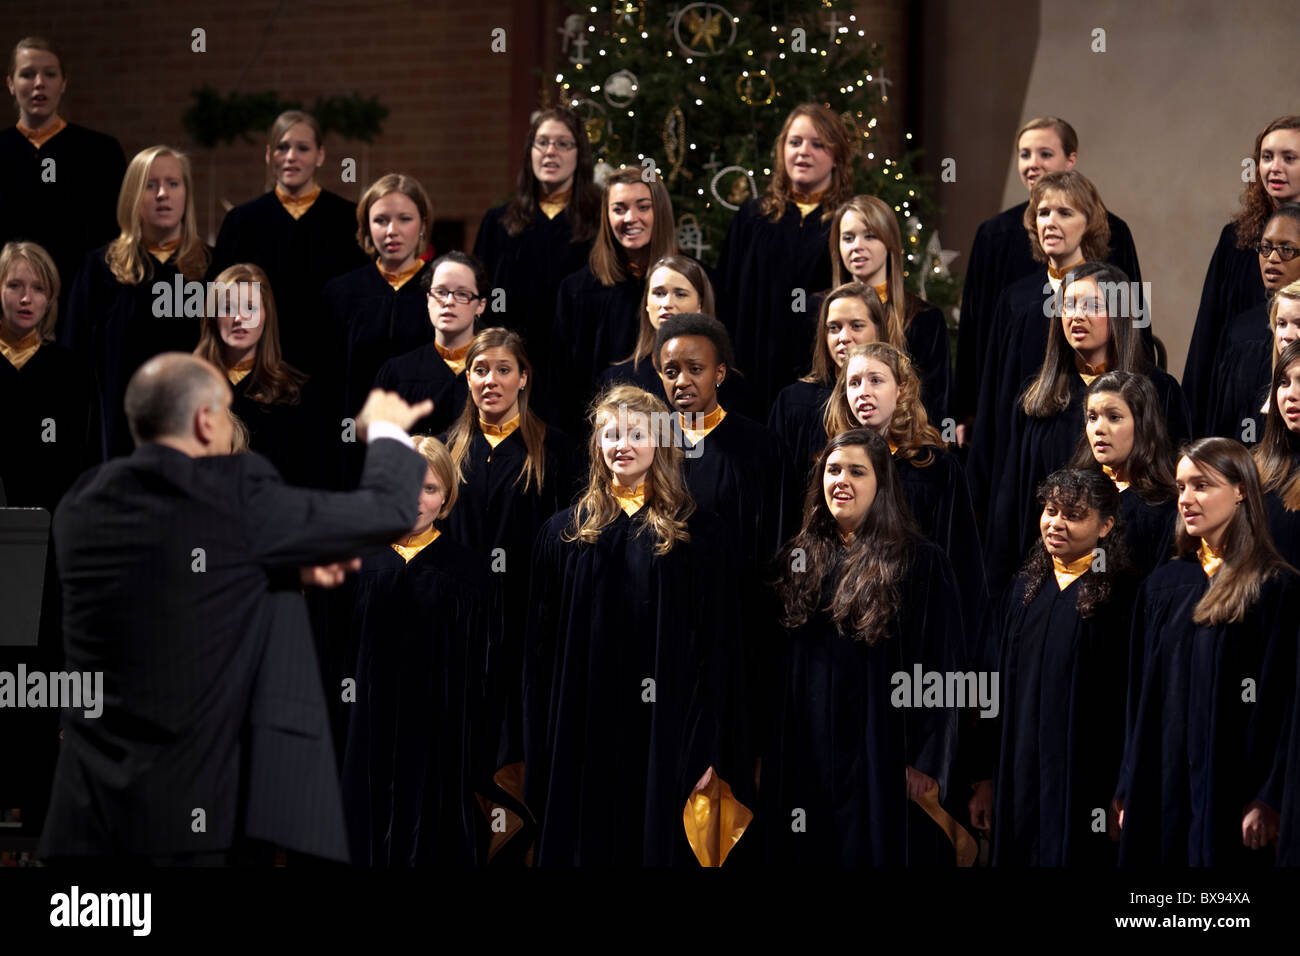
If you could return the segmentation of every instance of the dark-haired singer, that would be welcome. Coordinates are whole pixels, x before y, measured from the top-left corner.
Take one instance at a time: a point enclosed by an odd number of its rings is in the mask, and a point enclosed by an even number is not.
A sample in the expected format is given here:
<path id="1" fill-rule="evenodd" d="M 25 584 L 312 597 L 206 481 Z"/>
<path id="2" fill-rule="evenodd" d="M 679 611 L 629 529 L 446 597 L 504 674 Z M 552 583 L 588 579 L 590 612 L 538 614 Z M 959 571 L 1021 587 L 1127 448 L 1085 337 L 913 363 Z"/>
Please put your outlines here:
<path id="1" fill-rule="evenodd" d="M 286 487 L 273 467 L 258 454 L 231 455 L 230 388 L 214 366 L 190 355 L 166 353 L 149 360 L 131 377 L 124 402 L 136 450 L 83 475 L 61 502 L 54 519 L 56 556 L 64 591 L 64 632 L 68 670 L 104 672 L 104 712 L 95 720 L 68 709 L 40 855 L 52 861 L 103 858 L 153 865 L 207 865 L 261 858 L 272 845 L 327 859 L 347 860 L 346 839 L 330 735 L 299 575 L 319 583 L 341 579 L 342 561 L 395 539 L 412 525 L 427 464 L 412 448 L 406 428 L 431 411 L 428 401 L 411 407 L 393 393 L 372 392 L 356 421 L 357 436 L 368 443 L 364 473 L 357 491 L 334 493 Z"/>

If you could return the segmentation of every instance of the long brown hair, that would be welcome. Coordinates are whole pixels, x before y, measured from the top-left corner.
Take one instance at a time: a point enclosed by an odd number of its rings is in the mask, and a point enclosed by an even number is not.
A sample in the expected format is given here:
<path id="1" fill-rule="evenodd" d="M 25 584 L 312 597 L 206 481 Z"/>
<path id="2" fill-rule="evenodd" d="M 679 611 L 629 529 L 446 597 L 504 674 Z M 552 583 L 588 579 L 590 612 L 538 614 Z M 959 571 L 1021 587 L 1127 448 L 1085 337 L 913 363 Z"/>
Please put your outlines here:
<path id="1" fill-rule="evenodd" d="M 822 210 L 821 221 L 825 222 L 854 192 L 853 164 L 857 149 L 843 121 L 827 107 L 819 103 L 804 103 L 795 107 L 786 118 L 773 146 L 773 176 L 759 204 L 760 211 L 773 223 L 777 222 L 785 215 L 787 204 L 794 201 L 795 191 L 784 162 L 784 146 L 791 127 L 798 117 L 807 116 L 833 157 L 831 178 L 821 202 Z"/>
<path id="2" fill-rule="evenodd" d="M 1134 420 L 1133 447 L 1124 466 L 1131 489 L 1146 502 L 1154 505 L 1168 501 L 1175 496 L 1175 460 L 1158 394 L 1152 382 L 1143 374 L 1120 370 L 1103 373 L 1088 387 L 1083 404 L 1084 429 L 1070 463 L 1071 468 L 1083 470 L 1100 470 L 1086 432 L 1088 401 L 1092 396 L 1106 393 L 1118 395 L 1127 405 Z"/>
<path id="3" fill-rule="evenodd" d="M 1079 172 L 1071 169 L 1048 174 L 1035 181 L 1023 219 L 1023 224 L 1028 234 L 1034 261 L 1047 262 L 1047 256 L 1040 243 L 1036 226 L 1037 210 L 1048 192 L 1062 193 L 1086 218 L 1087 224 L 1078 250 L 1086 261 L 1104 260 L 1109 252 L 1110 232 L 1107 210 L 1094 184 Z"/>
<path id="4" fill-rule="evenodd" d="M 577 158 L 570 198 L 565 210 L 571 229 L 571 242 L 586 242 L 594 237 L 599 226 L 601 191 L 593 182 L 594 156 L 582 120 L 568 107 L 554 107 L 539 112 L 531 122 L 525 143 L 523 161 L 516 179 L 515 191 L 503 214 L 503 224 L 509 236 L 517 237 L 534 221 L 539 207 L 537 197 L 539 185 L 532 167 L 533 143 L 542 124 L 552 120 L 563 123 L 569 130 L 576 144 Z"/>
<path id="5" fill-rule="evenodd" d="M 625 360 L 636 366 L 652 355 L 656 332 L 648 313 L 648 300 L 653 275 L 659 268 L 667 268 L 683 276 L 694 288 L 700 300 L 699 313 L 716 317 L 716 302 L 712 284 L 702 265 L 692 258 L 681 255 L 667 255 L 655 260 L 646 273 L 640 312 L 640 326 L 636 346 L 633 353 Z"/>
<path id="6" fill-rule="evenodd" d="M 1288 512 L 1300 510 L 1300 470 L 1295 467 L 1296 456 L 1300 455 L 1300 438 L 1285 425 L 1282 410 L 1276 400 L 1277 392 L 1290 367 L 1300 361 L 1300 340 L 1289 344 L 1277 358 L 1271 382 L 1269 407 L 1263 437 L 1253 451 L 1261 486 L 1265 492 L 1277 492 Z"/>
<path id="7" fill-rule="evenodd" d="M 0 289 L 4 284 L 19 262 L 25 262 L 36 274 L 37 279 L 43 284 L 47 297 L 47 306 L 44 314 L 38 321 L 37 330 L 40 339 L 45 342 L 55 342 L 54 332 L 58 316 L 58 303 L 61 287 L 58 270 L 48 252 L 39 244 L 28 241 L 12 241 L 5 243 L 0 253 Z"/>
<path id="8" fill-rule="evenodd" d="M 1295 573 L 1277 551 L 1272 541 L 1258 473 L 1252 455 L 1239 443 L 1231 439 L 1211 437 L 1197 440 L 1182 450 L 1182 455 L 1201 467 L 1218 472 L 1228 483 L 1239 485 L 1243 495 L 1242 505 L 1237 507 L 1224 532 L 1219 550 L 1222 565 L 1194 610 L 1193 621 L 1201 626 L 1239 622 L 1259 598 L 1263 582 L 1279 572 Z M 1175 553 L 1179 557 L 1195 553 L 1202 542 L 1200 537 L 1189 534 L 1184 521 L 1178 520 L 1175 534 Z"/>
<path id="9" fill-rule="evenodd" d="M 1286 115 L 1274 119 L 1257 135 L 1254 145 L 1253 158 L 1255 166 L 1255 175 L 1244 185 L 1241 196 L 1241 209 L 1232 221 L 1235 228 L 1237 249 L 1252 249 L 1260 240 L 1267 222 L 1275 208 L 1273 200 L 1268 194 L 1259 168 L 1263 139 L 1275 130 L 1300 130 L 1300 115 Z"/>
<path id="10" fill-rule="evenodd" d="M 642 167 L 625 167 L 612 173 L 606 179 L 600 201 L 600 221 L 599 230 L 589 256 L 589 267 L 604 287 L 612 286 L 630 277 L 626 253 L 615 237 L 609 221 L 609 204 L 610 192 L 615 185 L 643 185 L 649 190 L 654 218 L 649 247 L 649 261 L 654 261 L 666 256 L 679 254 L 671 198 L 661 179 L 656 176 L 650 183 L 642 180 Z"/>
<path id="11" fill-rule="evenodd" d="M 935 461 L 934 449 L 943 445 L 941 433 L 929 423 L 927 413 L 921 399 L 921 381 L 906 353 L 889 343 L 876 342 L 850 347 L 827 405 L 823 421 L 828 435 L 836 435 L 862 426 L 847 401 L 847 385 L 850 365 L 857 358 L 878 360 L 889 369 L 898 387 L 897 405 L 889 423 L 887 441 L 897 447 L 897 457 L 908 461 L 917 467 L 927 467 Z"/>
<path id="12" fill-rule="evenodd" d="M 522 479 L 524 493 L 534 486 L 539 493 L 545 484 L 545 441 L 547 426 L 529 407 L 529 400 L 534 388 L 534 374 L 521 337 L 515 331 L 499 327 L 493 327 L 484 330 L 474 337 L 466 355 L 465 366 L 467 377 L 471 374 L 476 358 L 490 349 L 501 348 L 509 351 L 528 380 L 519 390 L 517 401 L 520 421 L 518 429 L 522 435 L 526 449 L 525 462 L 514 482 L 517 486 Z M 465 469 L 472 438 L 481 432 L 478 407 L 472 399 L 471 389 L 471 400 L 466 402 L 461 414 L 448 432 L 447 443 L 460 481 L 466 481 Z"/>
<path id="13" fill-rule="evenodd" d="M 120 235 L 109 244 L 105 260 L 117 282 L 126 285 L 136 285 L 153 275 L 153 259 L 148 252 L 143 236 L 143 226 L 140 208 L 152 163 L 160 157 L 173 157 L 179 162 L 186 194 L 180 241 L 172 260 L 180 273 L 187 279 L 201 280 L 208 266 L 210 254 L 198 235 L 194 202 L 193 176 L 188 156 L 167 146 L 160 145 L 143 149 L 129 161 L 119 194 L 116 211 Z"/>
<path id="14" fill-rule="evenodd" d="M 1048 341 L 1043 362 L 1020 402 L 1023 410 L 1030 417 L 1049 418 L 1065 410 L 1070 404 L 1072 385 L 1079 374 L 1076 359 L 1078 354 L 1066 339 L 1059 307 L 1069 286 L 1083 279 L 1094 279 L 1104 300 L 1120 304 L 1121 298 L 1127 302 L 1129 315 L 1108 315 L 1107 370 L 1144 371 L 1148 368 L 1139 333 L 1133 330 L 1133 320 L 1140 308 L 1119 294 L 1109 297 L 1104 295 L 1106 289 L 1129 289 L 1128 279 L 1121 270 L 1105 262 L 1089 261 L 1077 266 L 1066 275 L 1061 287 L 1062 295 L 1049 300 L 1053 305 L 1053 314 L 1049 319 Z"/>
<path id="15" fill-rule="evenodd" d="M 888 637 L 890 624 L 900 603 L 900 590 L 918 534 L 885 440 L 866 428 L 855 428 L 834 436 L 820 454 L 805 495 L 801 529 L 784 547 L 778 559 L 781 573 L 774 586 L 784 608 L 782 623 L 787 628 L 798 628 L 820 611 L 826 611 L 842 633 L 872 645 Z M 832 452 L 845 447 L 864 447 L 876 478 L 876 493 L 872 504 L 849 542 L 845 543 L 824 499 L 824 473 Z M 831 575 L 833 588 L 829 606 L 821 606 Z"/>
<path id="16" fill-rule="evenodd" d="M 884 303 L 891 319 L 891 327 L 895 322 L 904 331 L 920 311 L 924 300 L 906 291 L 904 283 L 903 250 L 902 234 L 896 217 L 891 207 L 877 197 L 863 194 L 854 196 L 835 211 L 829 242 L 834 284 L 854 278 L 849 275 L 839 248 L 842 219 L 847 212 L 853 211 L 864 220 L 870 230 L 885 245 L 888 254 L 886 278 L 888 302 Z"/>
<path id="17" fill-rule="evenodd" d="M 1108 518 L 1114 519 L 1114 524 L 1103 540 L 1105 556 L 1104 570 L 1099 570 L 1094 563 L 1083 577 L 1078 589 L 1076 608 L 1082 618 L 1089 618 L 1110 596 L 1114 580 L 1131 569 L 1124 533 L 1119 493 L 1111 480 L 1099 470 L 1066 468 L 1049 475 L 1038 487 L 1036 498 L 1041 511 L 1050 501 L 1065 509 L 1081 507 L 1097 510 L 1103 522 Z M 1046 550 L 1040 537 L 1035 541 L 1022 572 L 1026 584 L 1022 604 L 1028 607 L 1054 570 L 1053 558 Z"/>
<path id="18" fill-rule="evenodd" d="M 589 475 L 587 488 L 573 509 L 571 522 L 562 534 L 563 540 L 594 544 L 606 527 L 617 519 L 622 510 L 613 493 L 613 478 L 605 461 L 601 445 L 602 424 L 608 419 L 641 412 L 648 417 L 655 450 L 650 470 L 647 475 L 645 504 L 633 517 L 656 537 L 655 555 L 667 555 L 676 545 L 690 541 L 687 520 L 697 509 L 683 476 L 683 452 L 674 440 L 671 424 L 674 415 L 664 402 L 636 386 L 618 383 L 606 390 L 593 403 L 586 418 L 591 427 L 588 443 Z"/>
<path id="19" fill-rule="evenodd" d="M 827 327 L 830 305 L 840 298 L 853 297 L 863 302 L 867 309 L 869 318 L 875 327 L 877 341 L 885 341 L 900 348 L 904 348 L 904 340 L 901 328 L 873 290 L 863 283 L 854 280 L 837 286 L 823 296 L 812 346 L 811 370 L 801 381 L 824 385 L 832 385 L 839 372 L 827 341 Z"/>
<path id="20" fill-rule="evenodd" d="M 277 310 L 268 277 L 257 265 L 242 262 L 224 269 L 208 286 L 206 308 L 202 317 L 199 342 L 193 354 L 208 361 L 224 372 L 228 370 L 221 348 L 222 343 L 218 319 L 223 304 L 228 308 L 237 304 L 242 297 L 235 285 L 256 284 L 260 294 L 262 333 L 254 350 L 254 362 L 245 394 L 252 400 L 265 404 L 298 404 L 307 376 L 283 360 L 279 336 Z"/>

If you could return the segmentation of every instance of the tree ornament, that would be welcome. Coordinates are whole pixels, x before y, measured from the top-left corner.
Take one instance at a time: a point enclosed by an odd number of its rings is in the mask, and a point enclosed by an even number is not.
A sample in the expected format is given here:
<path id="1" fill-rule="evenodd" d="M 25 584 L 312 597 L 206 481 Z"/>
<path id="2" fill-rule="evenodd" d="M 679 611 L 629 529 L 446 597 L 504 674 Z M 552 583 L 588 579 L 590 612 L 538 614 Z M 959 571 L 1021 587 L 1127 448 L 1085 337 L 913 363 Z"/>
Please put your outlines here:
<path id="1" fill-rule="evenodd" d="M 662 135 L 666 158 L 670 166 L 667 182 L 670 186 L 674 184 L 679 174 L 689 179 L 694 177 L 690 171 L 682 168 L 686 150 L 685 117 L 680 107 L 675 105 L 669 109 L 665 118 Z"/>
<path id="2" fill-rule="evenodd" d="M 625 108 L 636 98 L 638 90 L 638 80 L 635 74 L 626 69 L 621 69 L 607 77 L 603 86 L 603 92 L 606 102 L 616 108 L 621 109 Z"/>
<path id="3" fill-rule="evenodd" d="M 721 168 L 714 176 L 710 184 L 711 191 L 716 200 L 725 207 L 734 211 L 739 209 L 739 204 L 743 203 L 746 183 L 751 197 L 757 198 L 758 190 L 752 175 L 744 166 L 732 165 Z M 718 191 L 718 184 L 721 178 L 731 173 L 742 173 L 742 178 L 735 181 L 729 189 L 729 197 L 732 201 L 723 198 Z"/>
<path id="4" fill-rule="evenodd" d="M 689 4 L 679 11 L 672 23 L 674 37 L 681 51 L 690 56 L 706 57 L 720 53 L 735 42 L 737 32 L 736 21 L 730 12 L 719 4 L 698 2 Z M 683 31 L 691 36 L 689 42 L 683 37 Z"/>

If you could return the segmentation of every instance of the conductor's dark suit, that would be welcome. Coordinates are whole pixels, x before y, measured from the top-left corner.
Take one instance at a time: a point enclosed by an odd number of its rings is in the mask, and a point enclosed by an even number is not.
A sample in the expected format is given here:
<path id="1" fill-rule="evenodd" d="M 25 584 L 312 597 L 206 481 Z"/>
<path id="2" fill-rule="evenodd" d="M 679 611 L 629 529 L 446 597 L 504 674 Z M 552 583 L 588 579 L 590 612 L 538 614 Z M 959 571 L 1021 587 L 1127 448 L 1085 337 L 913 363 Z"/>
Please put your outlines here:
<path id="1" fill-rule="evenodd" d="M 296 567 L 346 558 L 396 539 L 413 525 L 426 461 L 394 439 L 378 438 L 369 447 L 359 490 L 333 493 L 286 487 L 270 463 L 256 454 L 192 459 L 168 447 L 149 443 L 82 476 L 62 501 L 54 518 L 54 538 L 64 597 L 67 670 L 104 672 L 103 716 L 88 720 L 80 710 L 64 712 L 65 727 L 40 854 L 46 857 L 123 855 L 156 858 L 221 853 L 248 836 L 321 857 L 347 860 L 346 841 L 332 747 L 304 600 L 298 592 Z"/>

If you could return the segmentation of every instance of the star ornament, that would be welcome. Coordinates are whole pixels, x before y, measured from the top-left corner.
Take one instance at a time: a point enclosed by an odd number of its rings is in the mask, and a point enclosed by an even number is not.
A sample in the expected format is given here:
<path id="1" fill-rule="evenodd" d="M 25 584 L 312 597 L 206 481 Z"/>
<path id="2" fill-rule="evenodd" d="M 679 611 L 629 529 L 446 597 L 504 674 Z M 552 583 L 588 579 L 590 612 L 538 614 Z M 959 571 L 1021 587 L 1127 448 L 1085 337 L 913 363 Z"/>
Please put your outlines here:
<path id="1" fill-rule="evenodd" d="M 931 235 L 927 244 L 926 251 L 927 258 L 931 265 L 932 274 L 944 277 L 950 276 L 949 266 L 959 255 L 959 251 L 943 249 L 937 231 Z"/>
<path id="2" fill-rule="evenodd" d="M 685 17 L 687 29 L 691 32 L 690 46 L 698 48 L 701 42 L 705 43 L 711 52 L 716 52 L 714 40 L 720 36 L 721 30 L 721 14 L 711 12 L 703 16 L 696 11 L 690 10 Z"/>

